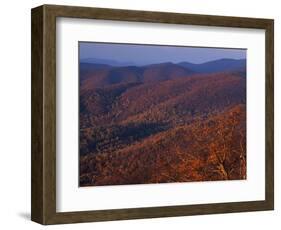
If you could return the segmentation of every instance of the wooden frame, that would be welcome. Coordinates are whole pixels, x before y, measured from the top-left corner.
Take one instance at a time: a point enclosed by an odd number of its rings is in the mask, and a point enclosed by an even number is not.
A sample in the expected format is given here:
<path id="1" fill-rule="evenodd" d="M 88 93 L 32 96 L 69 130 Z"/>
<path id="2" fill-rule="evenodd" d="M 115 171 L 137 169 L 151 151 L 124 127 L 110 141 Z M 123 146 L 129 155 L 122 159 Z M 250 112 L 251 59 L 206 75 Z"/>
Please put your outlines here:
<path id="1" fill-rule="evenodd" d="M 274 56 L 274 20 L 264 19 L 229 17 L 185 14 L 121 10 L 83 7 L 45 5 L 32 9 L 32 160 L 32 191 L 31 220 L 43 224 L 56 224 L 82 222 L 148 218 L 205 214 L 240 212 L 249 211 L 270 210 L 274 209 L 274 86 L 273 64 Z M 56 213 L 56 21 L 56 17 L 67 17 L 97 19 L 165 23 L 214 26 L 264 29 L 266 33 L 266 147 L 266 200 L 260 201 L 207 204 L 161 207 L 138 208 L 96 211 L 68 212 Z"/>

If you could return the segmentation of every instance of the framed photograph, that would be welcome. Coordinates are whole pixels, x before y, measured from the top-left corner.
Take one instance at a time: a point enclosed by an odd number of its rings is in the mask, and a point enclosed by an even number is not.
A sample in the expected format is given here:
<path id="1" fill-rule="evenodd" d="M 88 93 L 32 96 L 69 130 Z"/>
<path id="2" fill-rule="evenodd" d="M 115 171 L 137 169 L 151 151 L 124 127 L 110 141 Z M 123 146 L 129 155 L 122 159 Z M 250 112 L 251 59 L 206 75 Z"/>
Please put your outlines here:
<path id="1" fill-rule="evenodd" d="M 153 12 L 51 5 L 43 5 L 32 10 L 32 204 L 31 217 L 33 221 L 43 224 L 54 224 L 192 215 L 266 210 L 274 209 L 274 52 L 273 19 L 264 19 Z"/>

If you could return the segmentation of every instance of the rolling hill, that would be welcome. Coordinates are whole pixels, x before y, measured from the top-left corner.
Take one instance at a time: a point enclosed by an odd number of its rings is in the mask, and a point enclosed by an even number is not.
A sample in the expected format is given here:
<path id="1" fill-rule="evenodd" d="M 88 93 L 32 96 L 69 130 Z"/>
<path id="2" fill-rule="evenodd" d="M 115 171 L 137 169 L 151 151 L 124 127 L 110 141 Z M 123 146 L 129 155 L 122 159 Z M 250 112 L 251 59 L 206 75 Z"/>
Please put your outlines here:
<path id="1" fill-rule="evenodd" d="M 176 127 L 152 135 L 114 152 L 106 151 L 102 154 L 92 154 L 81 157 L 80 178 L 81 185 L 133 184 L 146 183 L 156 183 L 179 182 L 220 180 L 245 179 L 246 162 L 245 139 L 241 133 L 245 133 L 245 105 L 238 105 L 227 109 L 221 114 L 205 120 L 196 122 L 186 125 Z M 225 126 L 229 128 L 222 131 Z"/>
<path id="2" fill-rule="evenodd" d="M 190 68 L 171 63 L 162 63 L 139 67 L 134 66 L 120 67 L 114 67 L 106 65 L 88 64 L 80 67 L 80 186 L 174 182 L 245 179 L 246 175 L 246 145 L 245 141 L 246 125 L 246 80 L 243 67 L 239 66 L 228 71 L 212 73 L 199 73 Z"/>
<path id="3" fill-rule="evenodd" d="M 199 64 L 196 64 L 188 62 L 182 62 L 177 64 L 181 66 L 187 68 L 188 68 L 198 73 L 206 73 L 223 72 L 241 70 L 246 69 L 246 59 L 220 59 L 218 60 L 212 61 Z"/>
<path id="4" fill-rule="evenodd" d="M 103 87 L 111 85 L 124 83 L 143 82 L 143 83 L 150 82 L 156 82 L 170 80 L 185 77 L 194 74 L 194 71 L 190 70 L 187 68 L 171 63 L 163 63 L 145 66 L 143 67 L 132 66 L 120 67 L 109 66 L 104 64 L 96 64 L 82 63 L 79 70 L 80 74 L 81 89 L 90 89 Z"/>

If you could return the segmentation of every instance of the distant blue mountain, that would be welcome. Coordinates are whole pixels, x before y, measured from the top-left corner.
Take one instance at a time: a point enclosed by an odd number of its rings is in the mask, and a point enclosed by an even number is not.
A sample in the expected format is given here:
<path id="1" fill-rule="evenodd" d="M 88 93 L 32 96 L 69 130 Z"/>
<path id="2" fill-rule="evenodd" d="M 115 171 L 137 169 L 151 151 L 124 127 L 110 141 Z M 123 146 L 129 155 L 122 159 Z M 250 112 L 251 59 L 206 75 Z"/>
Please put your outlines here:
<path id="1" fill-rule="evenodd" d="M 190 62 L 182 62 L 176 64 L 178 65 L 198 73 L 212 73 L 216 72 L 235 71 L 240 71 L 244 72 L 246 69 L 246 59 L 228 59 L 224 58 L 226 59 L 220 59 L 203 63 L 199 64 L 195 64 Z M 132 62 L 121 62 L 113 60 L 107 59 L 90 58 L 80 59 L 80 64 L 95 64 L 103 66 L 103 65 L 115 67 L 137 66 L 139 66 Z"/>
<path id="2" fill-rule="evenodd" d="M 246 68 L 246 59 L 218 59 L 220 60 L 216 60 L 208 62 L 207 62 L 200 64 L 196 64 L 188 62 L 181 62 L 177 64 L 188 69 L 189 69 L 195 72 L 202 73 L 212 73 L 216 72 L 233 71 L 244 71 Z"/>
<path id="3" fill-rule="evenodd" d="M 80 62 L 81 63 L 99 64 L 101 64 L 113 66 L 117 67 L 126 66 L 133 66 L 136 64 L 132 62 L 121 62 L 113 60 L 106 59 L 90 58 L 84 58 L 86 59 L 81 59 Z"/>

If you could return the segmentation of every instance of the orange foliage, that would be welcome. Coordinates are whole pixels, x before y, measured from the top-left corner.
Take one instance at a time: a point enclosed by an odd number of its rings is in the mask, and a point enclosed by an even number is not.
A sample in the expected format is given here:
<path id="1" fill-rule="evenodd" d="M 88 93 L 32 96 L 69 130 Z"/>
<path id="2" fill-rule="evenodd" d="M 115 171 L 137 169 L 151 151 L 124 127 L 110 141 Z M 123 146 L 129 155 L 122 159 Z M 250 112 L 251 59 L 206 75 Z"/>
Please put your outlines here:
<path id="1" fill-rule="evenodd" d="M 89 89 L 85 86 L 81 86 L 80 99 L 80 186 L 155 183 L 226 180 L 246 179 L 246 82 L 245 78 L 231 73 L 221 73 L 217 74 L 197 75 L 191 77 L 170 79 L 160 82 L 141 82 L 118 83 L 100 88 L 93 88 Z"/>

